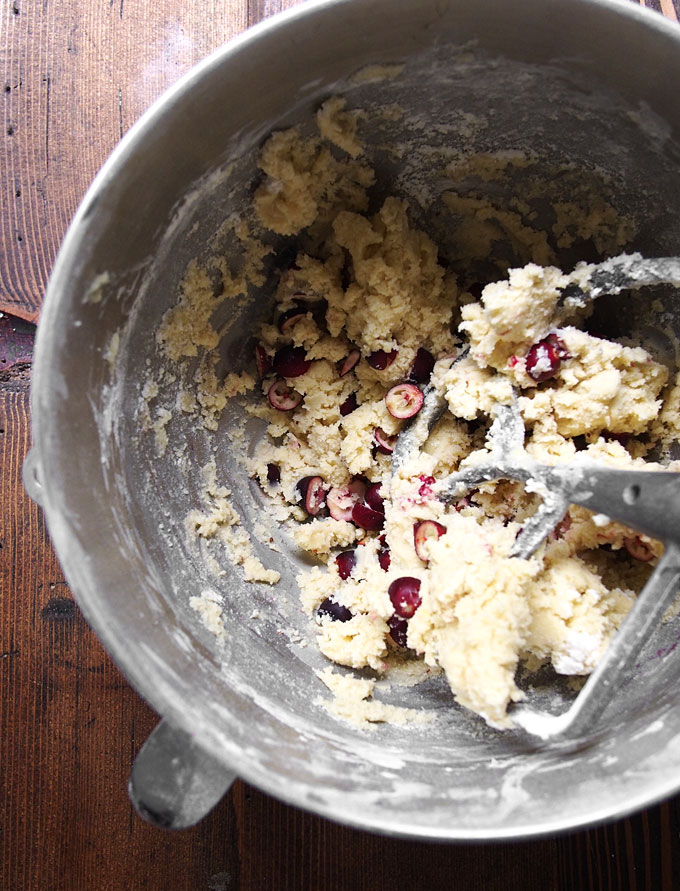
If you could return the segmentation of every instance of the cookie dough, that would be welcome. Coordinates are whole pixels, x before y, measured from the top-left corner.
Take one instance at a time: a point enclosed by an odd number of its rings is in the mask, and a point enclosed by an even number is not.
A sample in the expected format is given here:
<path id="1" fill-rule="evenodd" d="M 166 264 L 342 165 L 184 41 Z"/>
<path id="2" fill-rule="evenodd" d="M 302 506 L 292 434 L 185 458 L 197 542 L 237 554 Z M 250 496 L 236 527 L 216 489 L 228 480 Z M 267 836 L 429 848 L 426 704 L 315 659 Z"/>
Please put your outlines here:
<path id="1" fill-rule="evenodd" d="M 527 432 L 527 451 L 545 463 L 569 461 L 579 450 L 611 466 L 655 468 L 644 455 L 677 434 L 678 387 L 668 388 L 669 370 L 641 348 L 589 335 L 582 316 L 562 317 L 557 296 L 569 277 L 553 265 L 547 237 L 509 213 L 502 227 L 480 200 L 445 194 L 444 203 L 461 218 L 460 241 L 469 257 L 492 251 L 500 237 L 530 253 L 534 261 L 509 271 L 506 280 L 482 284 L 454 275 L 440 260 L 436 243 L 411 222 L 407 201 L 389 196 L 371 213 L 368 192 L 375 177 L 362 152 L 359 116 L 334 97 L 318 111 L 320 137 L 304 138 L 297 129 L 275 133 L 262 148 L 260 164 L 264 177 L 254 194 L 254 228 L 301 239 L 297 257 L 280 270 L 272 318 L 257 331 L 257 367 L 220 382 L 211 359 L 219 339 L 209 323 L 216 304 L 208 279 L 194 264 L 188 269 L 179 306 L 169 312 L 157 339 L 170 359 L 201 355 L 194 401 L 183 399 L 213 429 L 225 402 L 235 394 L 251 393 L 248 411 L 268 424 L 247 467 L 286 524 L 293 543 L 315 563 L 298 574 L 301 597 L 322 654 L 338 666 L 369 671 L 371 680 L 343 681 L 328 668 L 322 679 L 336 694 L 335 714 L 357 721 L 402 720 L 409 716 L 370 703 L 375 679 L 413 659 L 444 672 L 456 701 L 498 728 L 509 727 L 508 704 L 524 697 L 516 681 L 519 666 L 532 670 L 548 664 L 560 675 L 586 675 L 594 668 L 660 555 L 661 545 L 619 524 L 574 506 L 530 560 L 508 556 L 522 523 L 536 510 L 539 497 L 514 481 L 488 482 L 450 506 L 436 498 L 437 479 L 486 455 L 485 439 L 496 405 L 509 403 L 515 391 Z M 246 570 L 246 578 L 276 582 L 276 576 L 254 559 L 226 489 L 218 484 L 219 470 L 211 465 L 206 472 L 209 507 L 192 512 L 187 524 L 193 535 L 222 538 Z M 446 396 L 447 410 L 420 452 L 395 471 L 389 455 L 414 403 L 430 385 Z M 612 251 L 630 232 L 599 199 L 579 217 L 575 206 L 556 208 L 555 246 L 573 230 Z M 468 345 L 467 357 L 451 362 Z M 260 261 L 264 248 L 250 253 Z"/>

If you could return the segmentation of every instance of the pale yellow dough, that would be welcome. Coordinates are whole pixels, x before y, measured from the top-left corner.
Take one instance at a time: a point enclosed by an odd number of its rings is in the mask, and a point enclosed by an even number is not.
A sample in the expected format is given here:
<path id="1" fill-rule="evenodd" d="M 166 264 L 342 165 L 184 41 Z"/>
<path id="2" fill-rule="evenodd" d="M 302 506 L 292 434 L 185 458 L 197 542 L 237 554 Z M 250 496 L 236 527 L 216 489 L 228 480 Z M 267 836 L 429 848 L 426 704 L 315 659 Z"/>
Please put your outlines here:
<path id="1" fill-rule="evenodd" d="M 511 402 L 516 391 L 527 431 L 527 450 L 549 464 L 573 459 L 582 435 L 590 456 L 619 467 L 654 467 L 643 460 L 647 447 L 677 436 L 680 383 L 667 393 L 668 369 L 642 349 L 596 338 L 579 329 L 579 317 L 561 318 L 557 297 L 569 277 L 552 265 L 546 235 L 517 222 L 518 215 L 490 213 L 481 201 L 448 194 L 444 199 L 459 220 L 463 256 L 485 256 L 502 237 L 534 260 L 486 287 L 477 302 L 439 262 L 436 243 L 410 223 L 408 202 L 390 196 L 374 214 L 366 214 L 373 171 L 362 158 L 360 116 L 335 97 L 322 106 L 316 118 L 322 138 L 304 139 L 296 129 L 275 133 L 263 147 L 259 165 L 266 176 L 253 197 L 258 225 L 281 235 L 311 234 L 318 250 L 300 251 L 291 267 L 281 270 L 273 321 L 258 332 L 260 344 L 270 357 L 287 344 L 303 349 L 312 366 L 287 382 L 303 399 L 295 411 L 277 411 L 265 399 L 273 374 L 257 385 L 247 373 L 217 381 L 211 357 L 219 339 L 209 323 L 216 304 L 208 277 L 193 264 L 188 270 L 180 303 L 168 314 L 158 338 L 170 359 L 201 355 L 194 400 L 185 392 L 180 407 L 201 414 L 205 426 L 214 427 L 227 399 L 253 391 L 249 412 L 267 422 L 267 435 L 257 446 L 247 468 L 287 518 L 293 543 L 319 561 L 298 576 L 303 607 L 313 618 L 320 604 L 331 599 L 351 612 L 348 621 L 335 621 L 322 612 L 315 626 L 319 649 L 333 664 L 383 674 L 396 659 L 421 659 L 435 671 L 443 668 L 455 699 L 497 728 L 509 727 L 508 704 L 523 697 L 516 683 L 517 667 L 551 663 L 560 675 L 586 675 L 595 667 L 661 552 L 661 545 L 581 508 L 571 508 L 563 523 L 530 560 L 508 557 L 517 532 L 539 502 L 518 483 L 489 483 L 451 507 L 439 502 L 431 481 L 485 456 L 485 432 L 497 405 Z M 389 458 L 375 449 L 375 431 L 394 437 L 404 425 L 387 411 L 385 393 L 408 375 L 420 347 L 438 359 L 431 381 L 446 397 L 448 409 L 423 450 L 393 476 Z M 386 520 L 380 533 L 363 531 L 358 524 L 325 516 L 309 519 L 302 508 L 297 483 L 306 476 L 321 476 L 325 489 L 345 486 L 355 477 L 381 484 Z M 188 528 L 205 539 L 221 538 L 248 578 L 274 583 L 277 575 L 258 562 L 214 466 L 206 472 L 206 504 L 189 517 Z M 414 719 L 409 710 L 393 711 L 370 699 L 376 678 L 352 678 L 327 669 L 320 677 L 335 694 L 334 713 L 355 723 Z M 556 209 L 562 240 L 587 236 L 611 252 L 630 227 L 616 224 L 611 208 L 598 199 L 578 217 L 575 204 Z M 421 602 L 406 627 L 408 650 L 398 647 L 389 630 L 395 612 L 387 588 L 404 575 L 419 579 Z M 537 383 L 527 371 L 527 351 L 550 333 L 560 338 L 567 354 L 551 379 Z M 414 523 L 433 519 L 445 528 L 443 536 L 428 543 L 424 561 L 414 549 Z M 355 547 L 356 564 L 348 579 L 339 578 L 336 554 Z M 281 334 L 276 317 L 297 304 L 306 307 L 295 325 Z M 257 274 L 264 251 L 245 230 L 239 230 Z M 395 351 L 394 361 L 381 371 L 366 359 L 377 350 Z M 361 352 L 359 363 L 341 378 L 338 370 L 352 349 Z M 470 355 L 453 365 L 450 358 L 467 342 Z M 359 406 L 343 417 L 339 408 L 352 396 Z M 268 483 L 268 466 L 278 466 L 281 482 Z M 379 553 L 389 547 L 390 568 L 380 567 Z M 614 435 L 646 436 L 621 444 Z"/>

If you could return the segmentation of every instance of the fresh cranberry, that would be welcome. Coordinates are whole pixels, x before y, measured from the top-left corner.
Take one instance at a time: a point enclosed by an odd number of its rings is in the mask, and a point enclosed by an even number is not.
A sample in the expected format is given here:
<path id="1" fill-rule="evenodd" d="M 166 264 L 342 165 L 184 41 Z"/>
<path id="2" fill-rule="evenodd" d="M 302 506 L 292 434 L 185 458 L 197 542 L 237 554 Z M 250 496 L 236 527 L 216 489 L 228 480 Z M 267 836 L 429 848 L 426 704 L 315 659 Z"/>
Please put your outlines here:
<path id="1" fill-rule="evenodd" d="M 542 382 L 555 377 L 559 371 L 562 361 L 569 356 L 564 344 L 555 334 L 551 334 L 541 341 L 531 346 L 526 356 L 526 370 L 528 375 L 537 382 Z"/>
<path id="2" fill-rule="evenodd" d="M 397 354 L 397 350 L 393 350 L 389 353 L 383 350 L 378 350 L 373 352 L 367 357 L 367 361 L 370 366 L 376 370 L 384 370 L 392 364 L 396 358 Z"/>
<path id="3" fill-rule="evenodd" d="M 434 477 L 420 474 L 418 478 L 422 481 L 418 491 L 420 498 L 431 498 L 434 494 L 433 486 L 436 481 Z"/>
<path id="4" fill-rule="evenodd" d="M 446 533 L 446 527 L 437 521 L 431 520 L 424 520 L 414 524 L 413 535 L 414 533 L 414 544 L 416 552 L 419 558 L 425 562 L 429 562 L 428 549 L 428 541 L 436 540 Z"/>
<path id="5" fill-rule="evenodd" d="M 416 415 L 420 410 L 423 404 L 424 398 L 423 392 L 413 383 L 403 382 L 392 387 L 387 393 L 385 397 L 385 403 L 390 414 L 394 417 L 400 419 L 407 419 Z"/>
<path id="6" fill-rule="evenodd" d="M 355 392 L 352 392 L 339 407 L 340 416 L 344 417 L 356 410 L 358 406 L 357 396 Z"/>
<path id="7" fill-rule="evenodd" d="M 339 376 L 343 377 L 351 371 L 358 363 L 361 357 L 361 352 L 357 349 L 353 349 L 348 355 L 343 362 L 339 372 Z"/>
<path id="8" fill-rule="evenodd" d="M 411 577 L 400 577 L 393 581 L 388 588 L 388 594 L 397 615 L 406 619 L 411 618 L 421 604 L 421 598 L 419 592 L 421 584 L 419 579 Z"/>
<path id="9" fill-rule="evenodd" d="M 290 387 L 284 379 L 279 378 L 270 385 L 267 395 L 268 400 L 275 409 L 282 411 L 289 411 L 298 407 L 301 403 L 303 399 L 302 395 Z"/>
<path id="10" fill-rule="evenodd" d="M 367 531 L 378 531 L 383 527 L 385 519 L 384 514 L 374 510 L 365 504 L 358 502 L 353 506 L 351 517 L 353 523 Z"/>
<path id="11" fill-rule="evenodd" d="M 384 454 L 392 454 L 394 450 L 394 446 L 396 441 L 396 436 L 391 436 L 385 433 L 385 431 L 381 427 L 375 428 L 373 437 L 378 451 Z"/>
<path id="12" fill-rule="evenodd" d="M 356 553 L 356 549 L 351 549 L 340 553 L 336 556 L 335 560 L 338 570 L 338 574 L 342 580 L 346 580 L 351 574 L 357 562 Z"/>
<path id="13" fill-rule="evenodd" d="M 337 520 L 352 521 L 352 509 L 356 503 L 363 501 L 366 489 L 365 483 L 359 479 L 354 479 L 347 486 L 331 488 L 327 495 L 326 501 L 331 517 Z"/>
<path id="14" fill-rule="evenodd" d="M 257 344 L 255 348 L 255 359 L 258 376 L 262 379 L 268 374 L 271 369 L 272 363 L 270 357 L 262 344 Z"/>
<path id="15" fill-rule="evenodd" d="M 306 317 L 306 310 L 302 309 L 298 306 L 297 306 L 284 312 L 279 316 L 278 323 L 278 328 L 281 333 L 287 333 L 301 320 Z"/>
<path id="16" fill-rule="evenodd" d="M 420 347 L 417 352 L 413 364 L 409 373 L 409 380 L 419 383 L 423 383 L 429 380 L 434 367 L 435 361 L 434 357 L 427 349 Z"/>
<path id="17" fill-rule="evenodd" d="M 323 479 L 319 476 L 312 475 L 301 479 L 297 484 L 297 489 L 300 494 L 304 508 L 308 515 L 312 516 L 316 516 L 326 502 L 326 492 Z"/>
<path id="18" fill-rule="evenodd" d="M 280 467 L 273 463 L 268 463 L 267 468 L 267 478 L 268 482 L 272 484 L 276 484 L 280 482 L 281 474 Z"/>
<path id="19" fill-rule="evenodd" d="M 388 571 L 390 566 L 391 560 L 390 549 L 386 547 L 382 547 L 378 552 L 378 561 L 380 566 L 383 571 Z"/>
<path id="20" fill-rule="evenodd" d="M 648 562 L 653 559 L 654 553 L 648 544 L 642 540 L 641 536 L 635 536 L 624 539 L 624 544 L 629 554 L 636 560 L 642 562 Z"/>
<path id="21" fill-rule="evenodd" d="M 276 352 L 273 359 L 273 367 L 276 372 L 283 377 L 290 378 L 297 377 L 305 374 L 311 366 L 311 360 L 306 359 L 305 348 L 289 345 L 283 347 Z"/>
<path id="22" fill-rule="evenodd" d="M 330 598 L 326 598 L 317 609 L 317 618 L 320 619 L 327 617 L 334 621 L 346 622 L 352 619 L 352 613 L 348 608 L 341 604 Z"/>
<path id="23" fill-rule="evenodd" d="M 390 636 L 396 645 L 402 648 L 407 648 L 407 641 L 408 623 L 406 619 L 394 614 L 387 622 Z"/>
<path id="24" fill-rule="evenodd" d="M 380 493 L 381 483 L 373 483 L 366 488 L 365 499 L 367 505 L 375 511 L 385 514 L 384 500 Z"/>

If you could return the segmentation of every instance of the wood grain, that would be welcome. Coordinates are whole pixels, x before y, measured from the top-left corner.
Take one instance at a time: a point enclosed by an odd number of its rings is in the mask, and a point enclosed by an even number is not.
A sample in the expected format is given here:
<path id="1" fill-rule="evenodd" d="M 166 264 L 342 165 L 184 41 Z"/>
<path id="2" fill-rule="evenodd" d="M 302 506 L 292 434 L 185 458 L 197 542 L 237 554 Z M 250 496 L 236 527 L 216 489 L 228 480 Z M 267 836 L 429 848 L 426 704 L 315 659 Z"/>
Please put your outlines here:
<path id="1" fill-rule="evenodd" d="M 0 888 L 10 891 L 127 891 L 131 889 L 211 891 L 379 891 L 389 888 L 468 891 L 581 891 L 639 889 L 670 891 L 680 888 L 680 797 L 604 827 L 534 842 L 483 846 L 411 844 L 340 827 L 280 803 L 241 781 L 198 828 L 174 835 L 152 829 L 134 814 L 126 795 L 126 780 L 134 756 L 157 719 L 126 683 L 80 615 L 51 549 L 41 514 L 23 492 L 20 470 L 29 442 L 29 350 L 24 342 L 8 346 L 9 361 L 0 369 L 0 783 Z M 5 0 L 0 15 L 0 56 L 3 126 L 0 153 L 0 309 L 30 320 L 36 319 L 54 257 L 72 214 L 98 168 L 123 133 L 169 84 L 221 42 L 292 2 L 288 0 L 60 0 Z M 680 0 L 646 0 L 647 5 L 677 21 Z"/>

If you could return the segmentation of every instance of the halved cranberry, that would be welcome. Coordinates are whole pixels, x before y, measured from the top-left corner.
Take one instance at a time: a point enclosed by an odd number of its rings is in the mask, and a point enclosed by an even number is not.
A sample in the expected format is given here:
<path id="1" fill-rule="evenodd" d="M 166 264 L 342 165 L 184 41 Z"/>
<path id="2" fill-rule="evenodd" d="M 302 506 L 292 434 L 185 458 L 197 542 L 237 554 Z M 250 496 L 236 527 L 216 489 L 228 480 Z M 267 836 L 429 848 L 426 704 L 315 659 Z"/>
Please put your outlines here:
<path id="1" fill-rule="evenodd" d="M 654 553 L 648 544 L 642 540 L 640 536 L 635 536 L 624 539 L 624 544 L 629 554 L 636 560 L 643 562 L 648 562 L 653 559 Z"/>
<path id="2" fill-rule="evenodd" d="M 564 344 L 555 334 L 550 334 L 544 339 L 532 345 L 527 353 L 525 366 L 528 375 L 537 382 L 542 382 L 556 376 L 564 359 L 570 357 Z"/>
<path id="3" fill-rule="evenodd" d="M 361 357 L 361 352 L 357 349 L 353 349 L 344 360 L 339 371 L 339 376 L 342 377 L 349 373 L 358 363 Z"/>
<path id="4" fill-rule="evenodd" d="M 352 613 L 348 608 L 341 604 L 330 598 L 326 598 L 317 609 L 317 620 L 327 617 L 334 621 L 346 622 L 352 619 Z"/>
<path id="5" fill-rule="evenodd" d="M 429 562 L 428 549 L 428 541 L 436 540 L 446 533 L 447 530 L 445 526 L 438 522 L 433 520 L 424 520 L 414 524 L 414 544 L 416 552 L 419 558 L 425 562 Z"/>
<path id="6" fill-rule="evenodd" d="M 279 483 L 281 476 L 280 467 L 273 463 L 268 463 L 267 468 L 267 479 L 269 483 L 274 484 Z"/>
<path id="7" fill-rule="evenodd" d="M 416 415 L 422 407 L 424 399 L 423 392 L 413 383 L 403 382 L 392 387 L 387 393 L 385 397 L 385 403 L 390 414 L 394 417 L 400 419 L 405 419 L 410 418 Z"/>
<path id="8" fill-rule="evenodd" d="M 278 328 L 281 333 L 289 332 L 298 322 L 306 316 L 306 311 L 297 306 L 284 312 L 279 316 L 278 323 Z"/>
<path id="9" fill-rule="evenodd" d="M 413 364 L 409 373 L 409 380 L 419 383 L 426 382 L 430 378 L 435 362 L 434 356 L 427 350 L 421 347 L 417 352 Z"/>
<path id="10" fill-rule="evenodd" d="M 356 553 L 356 549 L 351 549 L 340 553 L 336 556 L 335 561 L 338 569 L 338 573 L 341 579 L 345 580 L 349 577 L 357 562 Z"/>
<path id="11" fill-rule="evenodd" d="M 384 500 L 380 493 L 381 483 L 373 483 L 366 488 L 365 500 L 369 507 L 378 512 L 384 514 Z"/>
<path id="12" fill-rule="evenodd" d="M 392 454 L 396 440 L 396 436 L 391 436 L 385 433 L 385 431 L 379 427 L 374 430 L 373 438 L 378 451 L 384 454 Z"/>
<path id="13" fill-rule="evenodd" d="M 403 648 L 407 648 L 407 641 L 408 623 L 406 619 L 394 614 L 387 622 L 389 629 L 389 633 L 394 643 Z"/>
<path id="14" fill-rule="evenodd" d="M 272 362 L 270 357 L 262 344 L 257 344 L 255 348 L 255 359 L 258 376 L 262 379 L 271 371 Z"/>
<path id="15" fill-rule="evenodd" d="M 365 483 L 358 479 L 354 479 L 347 486 L 331 488 L 326 497 L 326 501 L 331 517 L 337 520 L 351 521 L 353 508 L 356 503 L 363 501 L 366 489 Z"/>
<path id="16" fill-rule="evenodd" d="M 323 479 L 319 476 L 308 476 L 298 481 L 297 486 L 298 492 L 300 493 L 305 511 L 311 516 L 316 516 L 326 501 L 326 492 Z"/>
<path id="17" fill-rule="evenodd" d="M 391 558 L 390 549 L 386 547 L 382 547 L 378 552 L 378 561 L 380 566 L 384 571 L 388 571 L 391 563 Z"/>
<path id="18" fill-rule="evenodd" d="M 284 379 L 279 378 L 270 385 L 267 395 L 269 401 L 273 408 L 283 411 L 289 411 L 294 409 L 301 404 L 303 397 L 295 390 L 290 387 Z"/>
<path id="19" fill-rule="evenodd" d="M 367 357 L 367 361 L 370 366 L 376 370 L 383 370 L 390 366 L 393 363 L 397 356 L 398 352 L 397 350 L 393 350 L 389 353 L 383 350 L 378 350 L 371 353 Z"/>
<path id="20" fill-rule="evenodd" d="M 412 577 L 400 577 L 392 582 L 388 589 L 388 594 L 393 605 L 397 615 L 406 619 L 411 618 L 422 602 L 419 592 L 421 584 L 419 579 Z"/>
<path id="21" fill-rule="evenodd" d="M 436 482 L 435 478 L 432 476 L 420 474 L 418 478 L 422 481 L 418 491 L 420 498 L 430 498 L 434 496 L 434 491 L 433 487 Z"/>
<path id="22" fill-rule="evenodd" d="M 358 502 L 352 507 L 351 519 L 356 525 L 367 531 L 378 531 L 383 527 L 385 519 L 384 514 L 374 510 L 365 504 Z"/>
<path id="23" fill-rule="evenodd" d="M 305 348 L 288 345 L 278 350 L 274 356 L 272 365 L 275 371 L 282 376 L 287 378 L 291 378 L 303 375 L 308 371 L 311 366 L 311 360 L 306 359 Z"/>
<path id="24" fill-rule="evenodd" d="M 344 417 L 356 410 L 358 403 L 356 393 L 352 392 L 339 407 L 340 416 Z"/>

